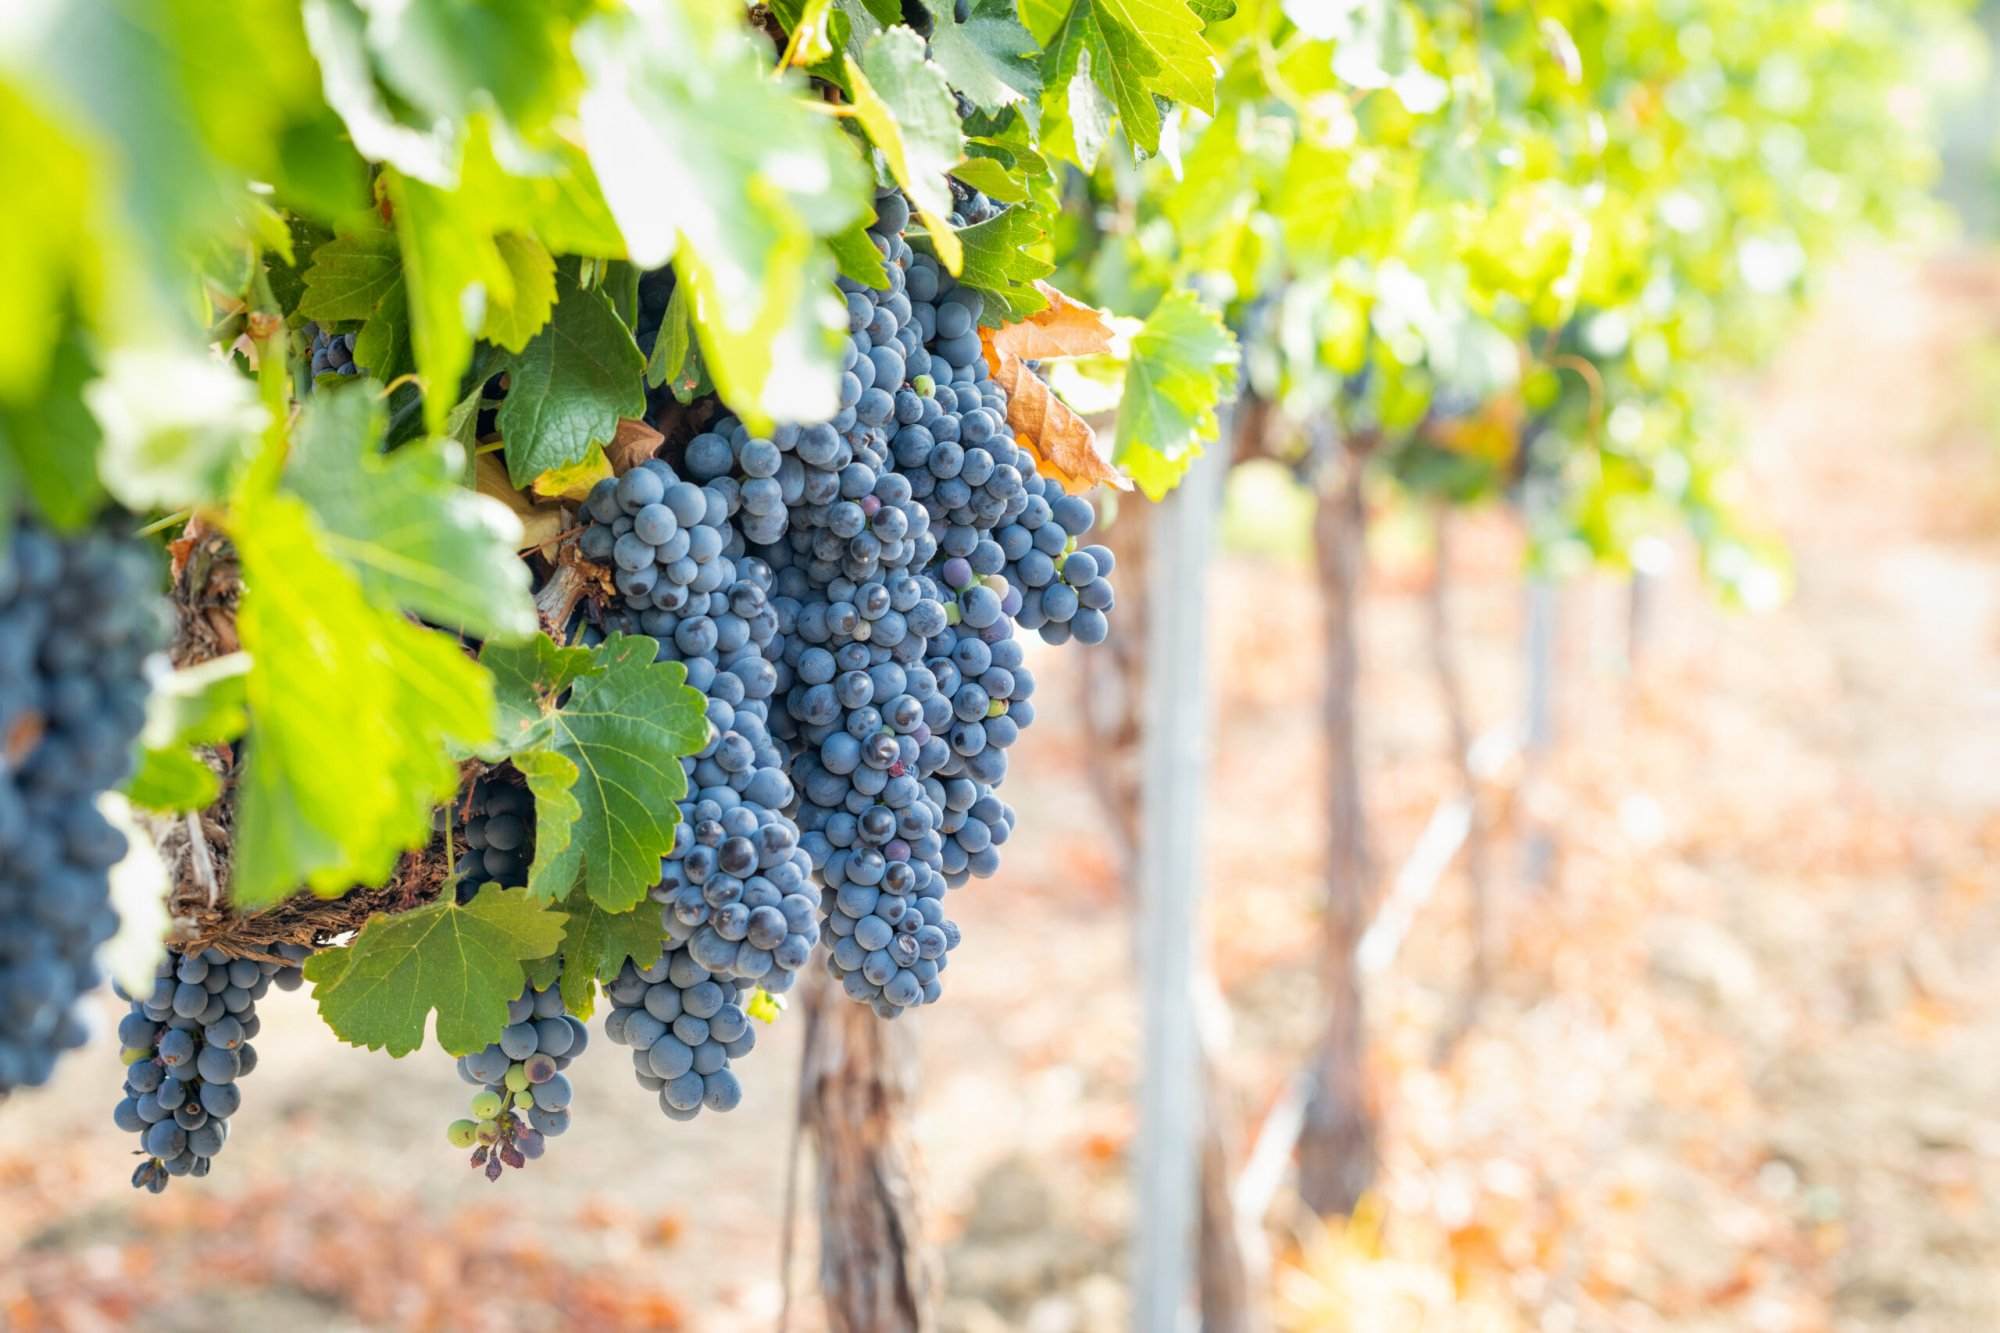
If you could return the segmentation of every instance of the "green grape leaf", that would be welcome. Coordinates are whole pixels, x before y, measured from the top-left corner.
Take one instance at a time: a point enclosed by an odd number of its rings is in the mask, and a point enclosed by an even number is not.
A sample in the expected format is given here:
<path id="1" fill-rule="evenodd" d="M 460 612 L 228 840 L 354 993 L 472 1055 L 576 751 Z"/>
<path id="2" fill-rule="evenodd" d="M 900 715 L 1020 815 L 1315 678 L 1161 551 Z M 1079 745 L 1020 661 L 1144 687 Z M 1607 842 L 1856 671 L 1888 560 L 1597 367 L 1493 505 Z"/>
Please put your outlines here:
<path id="1" fill-rule="evenodd" d="M 908 28 L 897 26 L 870 38 L 859 64 L 850 56 L 845 63 L 856 115 L 927 228 L 942 264 L 955 275 L 963 262 L 958 239 L 946 220 L 954 202 L 945 176 L 964 156 L 963 137 L 951 90 L 941 70 L 926 58 L 924 41 Z"/>
<path id="2" fill-rule="evenodd" d="M 558 4 L 464 4 L 454 0 L 405 0 L 391 5 L 362 4 L 367 15 L 366 42 L 384 84 L 427 120 L 459 125 L 492 109 L 517 133 L 534 134 L 563 109 L 563 100 L 576 81 L 575 63 L 566 46 L 575 6 Z"/>
<path id="3" fill-rule="evenodd" d="M 353 349 L 355 363 L 385 383 L 412 367 L 408 302 L 401 255 L 393 232 L 370 215 L 367 223 L 343 231 L 313 249 L 311 261 L 303 274 L 299 313 L 324 324 L 362 320 Z"/>
<path id="4" fill-rule="evenodd" d="M 588 1019 L 594 1010 L 596 983 L 614 980 L 629 958 L 640 969 L 654 965 L 664 951 L 666 936 L 659 906 L 645 900 L 626 912 L 606 912 L 592 900 L 580 897 L 564 905 L 568 915 L 561 952 L 561 985 L 566 1008 L 580 1018 Z"/>
<path id="5" fill-rule="evenodd" d="M 354 571 L 371 601 L 412 609 L 433 624 L 465 629 L 478 637 L 525 639 L 538 628 L 527 566 L 513 555 L 523 539 L 520 521 L 499 501 L 457 484 L 464 471 L 463 447 L 448 439 L 413 442 L 385 455 L 377 452 L 385 421 L 377 384 L 361 380 L 353 385 L 324 386 L 313 394 L 297 420 L 285 474 L 287 486 L 309 503 L 324 535 L 324 548 Z"/>
<path id="6" fill-rule="evenodd" d="M 951 85 L 983 110 L 996 110 L 1039 96 L 1042 86 L 1035 39 L 1019 21 L 1014 0 L 974 0 L 968 21 L 960 25 L 954 18 L 955 6 L 947 0 L 927 1 L 935 19 L 930 43 L 932 56 Z"/>
<path id="7" fill-rule="evenodd" d="M 833 252 L 841 275 L 878 290 L 885 290 L 891 285 L 882 256 L 868 236 L 865 224 L 859 222 L 828 239 Z"/>
<path id="8" fill-rule="evenodd" d="M 963 183 L 986 194 L 991 198 L 1002 203 L 1024 202 L 1028 197 L 1027 189 L 998 158 L 986 156 L 969 156 L 953 168 L 952 174 Z"/>
<path id="9" fill-rule="evenodd" d="M 1157 67 L 1148 77 L 1145 85 L 1160 96 L 1203 112 L 1213 110 L 1215 86 L 1215 56 L 1202 34 L 1203 23 L 1186 0 L 1089 0 L 1097 8 L 1106 43 L 1115 54 L 1129 51 L 1136 66 L 1138 52 L 1144 51 L 1147 64 Z"/>
<path id="10" fill-rule="evenodd" d="M 688 0 L 651 0 L 595 14 L 577 33 L 576 46 L 588 83 L 579 116 L 584 146 L 636 263 L 649 268 L 673 259 L 678 280 L 689 284 L 704 363 L 726 402 L 753 420 L 820 420 L 832 415 L 838 405 L 838 377 L 829 336 L 838 308 L 831 299 L 832 259 L 817 241 L 864 215 L 869 197 L 867 173 L 835 123 L 805 106 L 801 73 L 772 77 L 771 56 L 730 8 Z"/>
<path id="11" fill-rule="evenodd" d="M 1043 142 L 1052 154 L 1074 163 L 1087 172 L 1096 170 L 1097 161 L 1109 137 L 1115 109 L 1092 75 L 1092 51 L 1085 46 L 1074 51 L 1074 68 L 1063 88 L 1052 92 L 1043 103 Z"/>
<path id="12" fill-rule="evenodd" d="M 583 807 L 575 792 L 582 771 L 575 759 L 549 748 L 515 752 L 513 765 L 523 774 L 536 801 L 536 856 L 541 872 L 538 876 L 531 865 L 529 887 L 543 897 L 553 900 L 568 898 L 576 883 L 578 864 L 570 852 L 577 824 L 583 816 Z"/>
<path id="13" fill-rule="evenodd" d="M 402 258 L 415 362 L 425 388 L 423 405 L 426 430 L 441 435 L 450 408 L 458 399 L 459 381 L 471 362 L 474 332 L 494 304 L 512 311 L 516 300 L 513 272 L 496 242 L 501 223 L 488 197 L 467 188 L 448 192 L 390 170 L 381 177 L 391 205 Z"/>
<path id="14" fill-rule="evenodd" d="M 539 240 L 517 232 L 505 232 L 495 238 L 495 244 L 512 277 L 513 299 L 504 303 L 490 299 L 480 331 L 480 336 L 513 352 L 523 351 L 530 340 L 548 321 L 556 301 L 555 261 Z"/>
<path id="15" fill-rule="evenodd" d="M 677 395 L 702 377 L 699 352 L 695 337 L 686 289 L 676 283 L 663 315 L 647 365 L 647 382 L 650 388 L 670 383 Z"/>
<path id="16" fill-rule="evenodd" d="M 228 525 L 241 559 L 245 586 L 237 627 L 253 664 L 246 683 L 250 724 L 245 764 L 239 782 L 232 898 L 243 909 L 278 901 L 304 883 L 325 896 L 340 895 L 357 883 L 383 883 L 403 851 L 423 844 L 431 835 L 431 810 L 455 791 L 458 776 L 447 745 L 484 743 L 492 734 L 494 703 L 491 679 L 450 636 L 415 625 L 398 611 L 372 605 L 356 575 L 334 555 L 305 501 L 290 494 L 240 494 Z"/>
<path id="17" fill-rule="evenodd" d="M 1112 456 L 1150 498 L 1158 500 L 1175 485 L 1201 451 L 1202 441 L 1216 438 L 1219 428 L 1215 409 L 1235 392 L 1239 351 L 1236 340 L 1219 315 L 1184 288 L 1166 295 L 1131 340 Z"/>
<path id="18" fill-rule="evenodd" d="M 286 221 L 289 254 L 280 253 L 276 247 L 267 247 L 263 256 L 265 275 L 273 296 L 281 309 L 290 312 L 299 308 L 306 294 L 304 278 L 320 247 L 334 241 L 333 232 L 308 218 L 293 216 Z"/>
<path id="19" fill-rule="evenodd" d="M 488 885 L 468 904 L 459 907 L 451 896 L 404 913 L 372 916 L 347 947 L 325 950 L 308 959 L 303 968 L 323 1020 L 342 1041 L 400 1058 L 421 1046 L 427 1019 L 435 1011 L 435 1035 L 440 1046 L 455 1057 L 470 1054 L 495 1041 L 508 1021 L 508 1004 L 520 995 L 527 977 L 523 964 L 553 952 L 561 942 L 566 916 L 523 890 Z"/>
<path id="20" fill-rule="evenodd" d="M 603 293 L 582 289 L 568 266 L 556 273 L 557 303 L 550 319 L 519 354 L 508 361 L 509 389 L 497 415 L 511 482 L 523 488 L 537 475 L 582 461 L 593 446 L 611 443 L 621 417 L 640 417 L 645 411 L 644 377 L 648 362 Z"/>
<path id="21" fill-rule="evenodd" d="M 299 304 L 300 314 L 323 323 L 371 318 L 385 299 L 402 282 L 402 262 L 394 233 L 382 225 L 369 225 L 345 230 L 316 247 L 303 276 L 303 296 Z"/>
<path id="22" fill-rule="evenodd" d="M 838 39 L 833 29 L 835 10 L 833 0 L 786 0 L 773 6 L 792 42 L 794 62 L 799 66 L 809 68 L 831 58 L 835 52 Z"/>
<path id="23" fill-rule="evenodd" d="M 455 138 L 448 123 L 434 121 L 422 129 L 399 120 L 377 82 L 362 12 L 346 0 L 302 0 L 303 21 L 311 51 L 321 70 L 326 102 L 339 114 L 355 147 L 368 159 L 387 163 L 408 177 L 441 186 L 451 183 Z"/>
<path id="24" fill-rule="evenodd" d="M 149 749 L 142 751 L 135 771 L 124 787 L 125 794 L 134 805 L 154 811 L 178 813 L 206 809 L 221 793 L 220 779 L 198 757 L 184 749 Z"/>
<path id="25" fill-rule="evenodd" d="M 1046 238 L 1046 231 L 1034 209 L 1024 206 L 1006 208 L 997 216 L 958 232 L 966 256 L 959 281 L 987 293 L 992 303 L 981 317 L 990 325 L 1021 319 L 1046 307 L 1047 301 L 1032 284 L 1054 272 L 1054 265 L 1043 259 L 1030 247 L 1039 247 Z"/>
<path id="26" fill-rule="evenodd" d="M 96 162 L 70 127 L 33 102 L 11 76 L 0 80 L 0 140 L 9 145 L 9 170 L 34 183 L 0 215 L 0 316 L 11 329 L 41 330 L 62 327 L 79 270 L 93 259 L 93 247 L 76 242 L 90 232 Z M 48 371 L 54 347 L 46 337 L 12 336 L 0 340 L 0 402 L 33 402 Z"/>
<path id="27" fill-rule="evenodd" d="M 70 320 L 57 337 L 48 339 L 52 355 L 41 393 L 18 405 L 0 398 L 0 493 L 13 481 L 34 501 L 37 511 L 56 528 L 73 531 L 85 525 L 103 503 L 105 491 L 96 474 L 101 431 L 85 405 L 84 392 L 97 373 L 80 325 Z M 0 522 L 11 521 L 11 512 Z"/>
<path id="28" fill-rule="evenodd" d="M 1201 32 L 1202 22 L 1184 0 L 1076 0 L 1048 42 L 1043 61 L 1045 114 L 1055 115 L 1075 128 L 1097 113 L 1072 90 L 1071 81 L 1081 73 L 1097 83 L 1117 111 L 1134 146 L 1148 154 L 1160 151 L 1161 116 L 1155 95 L 1205 111 L 1212 108 L 1214 93 L 1214 57 Z"/>
<path id="29" fill-rule="evenodd" d="M 671 850 L 686 779 L 679 759 L 702 746 L 709 730 L 701 694 L 685 684 L 686 670 L 679 662 L 655 662 L 658 646 L 651 638 L 615 634 L 593 649 L 560 648 L 544 635 L 524 645 L 489 645 L 481 657 L 497 683 L 500 737 L 487 759 L 511 758 L 528 776 L 538 804 L 537 843 L 528 888 L 540 898 L 562 899 L 580 882 L 588 897 L 610 913 L 628 911 L 659 881 L 659 861 Z M 574 807 L 551 808 L 547 799 L 565 791 Z M 567 769 L 542 755 L 566 761 Z"/>
<path id="30" fill-rule="evenodd" d="M 246 690 L 250 659 L 240 651 L 174 672 L 154 684 L 148 696 L 147 717 L 139 739 L 140 762 L 125 790 L 132 803 L 149 809 L 176 812 L 207 808 L 221 792 L 218 776 L 190 752 L 189 747 L 223 743 L 241 735 L 247 725 Z"/>

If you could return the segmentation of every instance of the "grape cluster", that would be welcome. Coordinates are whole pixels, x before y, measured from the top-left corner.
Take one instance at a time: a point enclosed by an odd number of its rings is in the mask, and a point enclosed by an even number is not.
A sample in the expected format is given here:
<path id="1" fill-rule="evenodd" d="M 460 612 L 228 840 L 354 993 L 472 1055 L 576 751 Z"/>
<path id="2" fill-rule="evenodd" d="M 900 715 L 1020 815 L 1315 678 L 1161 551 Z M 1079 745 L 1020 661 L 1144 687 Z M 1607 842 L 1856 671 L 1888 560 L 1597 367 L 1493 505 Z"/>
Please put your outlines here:
<path id="1" fill-rule="evenodd" d="M 539 991 L 529 985 L 509 1006 L 509 1022 L 496 1042 L 456 1062 L 461 1079 L 482 1089 L 470 1099 L 471 1117 L 451 1123 L 447 1136 L 454 1147 L 474 1149 L 469 1163 L 496 1181 L 508 1165 L 517 1169 L 544 1154 L 546 1138 L 562 1135 L 569 1128 L 572 1087 L 564 1071 L 589 1043 L 586 1025 L 567 1013 L 557 983 Z"/>
<path id="2" fill-rule="evenodd" d="M 367 372 L 354 361 L 356 333 L 333 333 L 310 321 L 306 327 L 312 341 L 309 352 L 310 373 L 315 380 L 324 375 L 336 375 L 352 378 Z"/>
<path id="3" fill-rule="evenodd" d="M 743 1001 L 748 981 L 702 967 L 687 946 L 670 947 L 650 966 L 639 970 L 629 961 L 606 991 L 614 1006 L 605 1023 L 608 1037 L 632 1049 L 636 1077 L 642 1086 L 657 1093 L 662 1112 L 674 1120 L 691 1120 L 704 1108 L 726 1113 L 741 1102 L 742 1088 L 729 1063 L 753 1050 L 756 1038 Z"/>
<path id="4" fill-rule="evenodd" d="M 660 531 L 657 510 L 677 503 L 700 520 L 675 531 L 700 533 L 694 577 L 676 584 L 682 569 L 666 568 L 663 583 L 686 591 L 663 597 L 659 587 L 624 594 L 625 608 L 608 619 L 608 627 L 650 635 L 658 641 L 658 659 L 683 662 L 691 685 L 705 694 L 708 734 L 702 749 L 682 759 L 688 793 L 680 803 L 675 846 L 663 860 L 653 893 L 670 943 L 685 946 L 698 966 L 779 992 L 789 989 L 817 943 L 819 898 L 795 823 L 785 813 L 795 797 L 783 754 L 770 730 L 770 702 L 779 682 L 780 614 L 771 601 L 772 573 L 766 561 L 747 554 L 747 544 L 731 517 L 757 502 L 759 476 L 740 482 L 691 445 L 686 471 L 707 484 L 684 481 L 665 463 L 653 458 L 615 481 L 599 482 L 586 506 L 594 519 L 581 538 L 588 553 L 609 533 L 615 544 Z M 680 546 L 654 548 L 654 567 Z"/>
<path id="5" fill-rule="evenodd" d="M 952 226 L 960 228 L 979 224 L 999 215 L 1004 207 L 995 203 L 982 192 L 953 180 L 954 208 L 949 217 Z"/>
<path id="6" fill-rule="evenodd" d="M 45 1083 L 59 1054 L 81 1044 L 87 1034 L 74 1002 L 101 979 L 92 955 L 118 926 L 109 898 L 107 871 L 125 855 L 126 839 L 97 810 L 96 797 L 127 777 L 146 706 L 145 660 L 164 640 L 164 617 L 154 590 L 156 575 L 143 547 L 100 532 L 61 539 L 23 518 L 0 544 L 0 1093 Z"/>
<path id="7" fill-rule="evenodd" d="M 526 886 L 533 857 L 534 811 L 533 797 L 526 787 L 504 779 L 499 773 L 487 773 L 475 779 L 462 806 L 440 814 L 449 819 L 461 849 L 454 864 L 456 898 L 460 906 L 470 901 L 484 884 L 496 883 L 504 887 Z"/>
<path id="8" fill-rule="evenodd" d="M 727 522 L 737 500 L 736 485 L 704 487 L 679 479 L 666 464 L 654 458 L 618 478 L 606 478 L 594 487 L 584 505 L 592 521 L 580 537 L 580 549 L 587 558 L 613 564 L 614 582 L 628 612 L 636 617 L 652 611 L 695 617 L 706 613 L 711 595 L 735 582 L 735 560 L 743 554 L 740 540 L 727 552 L 735 533 Z"/>
<path id="9" fill-rule="evenodd" d="M 132 1005 L 117 1029 L 126 1062 L 124 1096 L 113 1112 L 118 1128 L 139 1135 L 143 1159 L 132 1176 L 132 1185 L 159 1194 L 174 1176 L 204 1176 L 228 1139 L 228 1120 L 241 1106 L 239 1080 L 255 1069 L 258 1056 L 250 1043 L 261 1026 L 254 1007 L 274 982 L 282 989 L 295 990 L 302 980 L 298 966 L 309 953 L 303 946 L 283 945 L 276 950 L 290 965 L 231 957 L 212 947 L 193 953 L 168 952 L 156 969 L 154 989 L 142 999 L 117 989 Z"/>
<path id="10" fill-rule="evenodd" d="M 612 562 L 623 603 L 604 616 L 604 628 L 651 633 L 710 698 L 710 745 L 693 761 L 681 843 L 664 864 L 660 889 L 685 975 L 712 974 L 719 986 L 772 975 L 786 984 L 811 944 L 800 923 L 817 877 L 828 968 L 849 995 L 889 1017 L 940 996 L 940 974 L 960 935 L 942 908 L 947 889 L 994 871 L 1015 817 L 997 795 L 1009 748 L 1033 718 L 1033 679 L 1014 628 L 1037 629 L 1046 641 L 1101 642 L 1112 603 L 1110 552 L 1076 544 L 1095 522 L 1089 503 L 1052 487 L 1010 433 L 1005 392 L 990 377 L 978 328 L 985 301 L 903 238 L 910 210 L 897 192 L 883 191 L 868 235 L 886 265 L 887 288 L 840 280 L 847 316 L 839 412 L 825 423 L 779 425 L 763 436 L 725 415 L 686 443 L 677 470 L 655 458 L 591 492 L 584 554 Z M 625 977 L 627 1009 L 643 1005 L 646 986 L 674 988 L 662 1024 L 681 1015 L 679 992 L 707 978 L 674 978 L 671 954 L 662 974 Z M 653 1058 L 651 1042 L 637 1043 L 643 1078 L 680 1078 L 679 1051 Z M 989 215 L 990 203 L 968 191 L 959 216 Z M 693 521 L 714 532 L 700 541 L 676 539 Z"/>

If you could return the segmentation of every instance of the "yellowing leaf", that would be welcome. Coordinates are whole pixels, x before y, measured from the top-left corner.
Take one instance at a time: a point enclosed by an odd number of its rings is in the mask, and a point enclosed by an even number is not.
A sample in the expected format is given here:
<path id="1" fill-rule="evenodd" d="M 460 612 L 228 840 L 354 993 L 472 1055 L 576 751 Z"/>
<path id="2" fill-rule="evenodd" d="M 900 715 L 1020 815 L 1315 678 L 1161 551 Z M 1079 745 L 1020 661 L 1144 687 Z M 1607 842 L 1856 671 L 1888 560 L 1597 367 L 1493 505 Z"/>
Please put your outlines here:
<path id="1" fill-rule="evenodd" d="M 613 475 L 613 469 L 602 448 L 593 444 L 584 458 L 575 463 L 551 469 L 536 476 L 531 483 L 531 491 L 539 497 L 568 499 L 578 501 L 584 499 L 598 480 Z M 620 421 L 621 432 L 626 423 Z"/>
<path id="2" fill-rule="evenodd" d="M 1100 483 L 1128 491 L 1132 483 L 1099 453 L 1092 428 L 1011 352 L 993 345 L 991 331 L 980 331 L 992 377 L 1008 394 L 1008 421 L 1021 445 L 1036 457 L 1039 471 L 1070 492 L 1085 491 Z"/>
<path id="3" fill-rule="evenodd" d="M 524 547 L 537 546 L 547 558 L 554 559 L 554 543 L 564 529 L 562 509 L 556 504 L 539 504 L 516 488 L 508 477 L 506 466 L 498 453 L 480 454 L 475 463 L 475 481 L 478 492 L 504 503 L 522 523 Z"/>
<path id="4" fill-rule="evenodd" d="M 1050 284 L 1037 280 L 1032 285 L 1049 301 L 1046 307 L 1023 320 L 1003 326 L 992 334 L 990 344 L 1026 361 L 1096 355 L 1110 351 L 1114 330 L 1106 313 L 1076 301 Z"/>

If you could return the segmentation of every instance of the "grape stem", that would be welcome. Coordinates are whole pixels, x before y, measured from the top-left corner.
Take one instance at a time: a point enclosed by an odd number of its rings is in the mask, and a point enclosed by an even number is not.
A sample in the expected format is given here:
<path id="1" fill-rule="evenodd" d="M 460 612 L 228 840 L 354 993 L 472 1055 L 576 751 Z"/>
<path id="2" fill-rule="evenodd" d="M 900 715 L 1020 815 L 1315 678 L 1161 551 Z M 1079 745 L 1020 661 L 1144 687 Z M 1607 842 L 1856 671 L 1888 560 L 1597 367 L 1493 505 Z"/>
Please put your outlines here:
<path id="1" fill-rule="evenodd" d="M 137 530 L 134 535 L 140 537 L 149 536 L 192 518 L 194 512 L 191 508 L 176 511 L 152 522 Z"/>
<path id="2" fill-rule="evenodd" d="M 189 811 L 184 816 L 190 842 L 190 851 L 200 883 L 205 891 L 208 908 L 216 908 L 219 898 L 219 887 L 206 836 L 198 812 Z"/>

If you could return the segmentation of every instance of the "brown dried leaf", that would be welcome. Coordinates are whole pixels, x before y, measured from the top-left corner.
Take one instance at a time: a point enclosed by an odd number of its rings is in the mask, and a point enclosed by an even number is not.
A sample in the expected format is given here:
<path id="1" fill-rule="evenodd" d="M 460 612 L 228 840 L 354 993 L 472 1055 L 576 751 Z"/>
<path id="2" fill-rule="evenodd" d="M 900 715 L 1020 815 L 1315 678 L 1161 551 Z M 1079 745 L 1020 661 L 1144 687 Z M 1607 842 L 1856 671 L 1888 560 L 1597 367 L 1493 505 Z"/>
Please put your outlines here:
<path id="1" fill-rule="evenodd" d="M 661 432 L 642 420 L 620 419 L 613 441 L 603 450 L 614 470 L 620 474 L 655 456 L 665 437 Z"/>
<path id="2" fill-rule="evenodd" d="M 992 334 L 990 345 L 1007 351 L 1024 360 L 1046 359 L 1097 355 L 1109 351 L 1113 334 L 1108 314 L 1076 301 L 1048 283 L 1037 280 L 1033 285 L 1047 300 L 1049 305 L 1022 321 L 1004 326 Z"/>
<path id="3" fill-rule="evenodd" d="M 521 520 L 524 530 L 523 547 L 536 546 L 544 557 L 553 561 L 556 555 L 557 539 L 564 530 L 564 516 L 560 506 L 552 503 L 538 503 L 512 486 L 502 456 L 498 452 L 479 455 L 474 466 L 477 492 L 500 500 Z"/>
<path id="4" fill-rule="evenodd" d="M 1020 444 L 1035 456 L 1041 473 L 1071 492 L 1084 492 L 1101 483 L 1129 491 L 1133 483 L 1099 453 L 1095 436 L 1087 422 L 1057 396 L 1049 386 L 1033 374 L 1016 354 L 994 345 L 991 331 L 981 330 L 988 365 L 994 379 L 1008 394 L 1008 421 Z"/>

